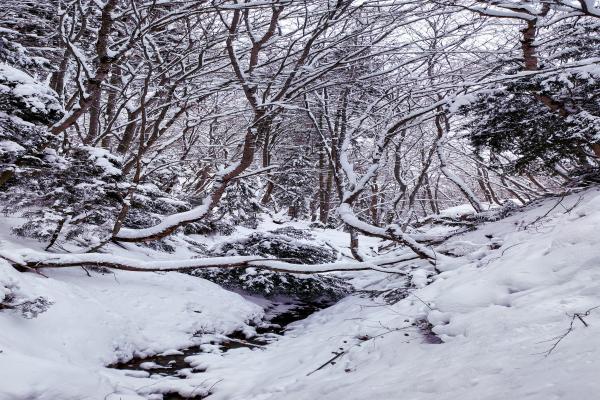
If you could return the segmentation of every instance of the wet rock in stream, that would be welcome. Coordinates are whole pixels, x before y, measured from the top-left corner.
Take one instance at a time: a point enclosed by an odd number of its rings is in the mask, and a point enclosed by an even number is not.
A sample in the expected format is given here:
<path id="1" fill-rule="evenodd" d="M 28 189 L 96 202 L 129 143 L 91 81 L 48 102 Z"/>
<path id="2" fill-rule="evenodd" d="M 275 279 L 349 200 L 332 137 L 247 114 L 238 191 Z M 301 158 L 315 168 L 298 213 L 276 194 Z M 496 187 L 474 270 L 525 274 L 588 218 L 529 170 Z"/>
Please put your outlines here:
<path id="1" fill-rule="evenodd" d="M 194 372 L 202 372 L 206 369 L 196 368 L 192 368 L 185 360 L 188 356 L 198 354 L 202 352 L 201 346 L 199 345 L 182 349 L 176 352 L 166 352 L 161 354 L 144 357 L 136 357 L 127 361 L 109 365 L 108 368 L 113 368 L 122 370 L 143 371 L 150 373 L 154 373 L 165 376 L 177 376 L 179 371 L 185 369 L 190 369 Z"/>

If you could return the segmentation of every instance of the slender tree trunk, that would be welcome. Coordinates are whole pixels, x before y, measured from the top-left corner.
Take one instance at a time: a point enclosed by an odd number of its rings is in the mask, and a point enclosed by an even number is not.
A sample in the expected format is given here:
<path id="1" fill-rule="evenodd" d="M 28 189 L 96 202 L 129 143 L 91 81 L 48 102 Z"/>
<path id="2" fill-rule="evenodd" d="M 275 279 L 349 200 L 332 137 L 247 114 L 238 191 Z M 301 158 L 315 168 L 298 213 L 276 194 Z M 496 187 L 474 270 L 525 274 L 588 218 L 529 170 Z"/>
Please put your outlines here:
<path id="1" fill-rule="evenodd" d="M 431 186 L 428 173 L 426 174 L 424 182 L 424 186 L 427 196 L 428 196 L 429 204 L 433 214 L 437 214 L 439 212 L 433 192 L 431 188 Z"/>
<path id="2" fill-rule="evenodd" d="M 328 176 L 331 169 L 327 168 L 328 164 L 327 157 L 322 146 L 319 152 L 319 221 L 324 224 L 326 224 L 328 220 L 329 212 L 328 185 Z"/>
<path id="3" fill-rule="evenodd" d="M 69 59 L 69 53 L 65 50 L 63 53 L 59 67 L 52 75 L 50 83 L 50 87 L 57 93 L 62 102 L 64 102 L 64 98 L 65 78 L 67 70 Z"/>
<path id="4" fill-rule="evenodd" d="M 88 145 L 92 144 L 95 140 L 97 138 L 100 126 L 100 119 L 101 97 L 101 92 L 98 92 L 94 98 L 90 107 L 89 114 L 89 121 L 88 132 L 84 140 L 84 144 Z"/>
<path id="5" fill-rule="evenodd" d="M 117 116 L 115 115 L 116 111 L 116 105 L 118 92 L 117 88 L 121 81 L 121 77 L 122 73 L 119 64 L 114 64 L 112 70 L 110 81 L 110 87 L 108 90 L 108 94 L 106 107 L 107 121 L 110 124 Z M 111 137 L 110 132 L 106 132 L 102 138 L 102 147 L 110 150 L 111 144 Z"/>
<path id="6" fill-rule="evenodd" d="M 447 179 L 454 183 L 467 199 L 469 202 L 477 212 L 481 212 L 483 208 L 480 202 L 475 195 L 462 179 L 455 175 L 449 170 L 443 148 L 443 146 L 445 139 L 445 133 L 444 126 L 441 119 L 446 117 L 438 114 L 435 118 L 436 127 L 438 134 L 438 140 L 436 146 L 436 150 L 440 164 L 440 169 Z M 447 126 L 449 123 L 446 118 L 445 125 Z"/>
<path id="7" fill-rule="evenodd" d="M 373 177 L 373 182 L 371 186 L 370 207 L 369 205 L 371 221 L 374 226 L 379 226 L 379 212 L 378 208 L 379 204 L 378 198 L 379 194 L 379 186 L 377 180 L 377 175 Z"/>
<path id="8" fill-rule="evenodd" d="M 270 144 L 270 132 L 266 131 L 263 138 L 262 157 L 262 167 L 264 168 L 269 167 L 271 163 Z M 264 206 L 270 202 L 272 193 L 274 186 L 272 179 L 270 179 L 270 174 L 266 174 L 267 182 L 263 196 L 261 202 Z"/>
<path id="9" fill-rule="evenodd" d="M 359 248 L 359 238 L 358 233 L 355 229 L 351 228 L 350 229 L 350 248 L 352 256 L 358 261 L 362 262 L 363 261 L 364 261 L 363 257 L 360 253 Z"/>

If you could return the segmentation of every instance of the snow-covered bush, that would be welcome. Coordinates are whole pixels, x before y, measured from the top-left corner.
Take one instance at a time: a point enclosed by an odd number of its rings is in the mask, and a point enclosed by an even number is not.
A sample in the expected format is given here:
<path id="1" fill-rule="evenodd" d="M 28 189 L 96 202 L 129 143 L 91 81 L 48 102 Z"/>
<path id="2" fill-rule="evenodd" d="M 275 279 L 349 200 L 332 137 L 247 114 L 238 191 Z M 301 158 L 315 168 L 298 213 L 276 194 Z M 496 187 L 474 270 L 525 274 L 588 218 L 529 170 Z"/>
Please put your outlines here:
<path id="1" fill-rule="evenodd" d="M 36 81 L 24 72 L 4 64 L 0 64 L 0 187 L 12 178 L 21 170 L 28 168 L 56 168 L 46 157 L 45 149 L 57 144 L 57 138 L 50 134 L 43 125 L 50 124 L 57 121 L 62 115 L 62 109 L 55 93 L 45 85 Z"/>
<path id="2" fill-rule="evenodd" d="M 310 214 L 310 199 L 313 198 L 313 191 L 315 187 L 315 175 L 312 173 L 314 169 L 314 164 L 309 158 L 300 152 L 292 153 L 290 158 L 284 162 L 281 168 L 285 173 L 277 174 L 275 180 L 275 187 L 273 191 L 273 197 L 276 198 L 279 204 L 288 208 L 288 215 L 293 219 L 309 218 Z"/>
<path id="3" fill-rule="evenodd" d="M 50 124 L 56 121 L 62 116 L 62 107 L 58 101 L 56 93 L 47 86 L 35 80 L 24 72 L 4 64 L 0 64 L 0 112 L 17 117 L 26 122 L 41 124 Z"/>
<path id="4" fill-rule="evenodd" d="M 598 95 L 600 88 L 600 71 L 595 65 L 577 70 L 566 69 L 558 74 L 525 76 L 496 86 L 474 97 L 470 104 L 459 107 L 463 114 L 470 116 L 466 125 L 473 143 L 478 149 L 487 148 L 498 154 L 505 152 L 510 155 L 511 165 L 509 170 L 523 171 L 548 170 L 553 171 L 557 164 L 575 165 L 575 172 L 581 167 L 588 167 L 589 148 L 600 144 L 600 103 Z M 573 24 L 569 23 L 560 24 L 554 33 L 554 37 L 537 51 L 552 53 L 550 63 L 571 62 L 578 59 L 583 60 L 599 56 L 600 40 L 597 34 L 600 22 L 584 19 Z M 507 70 L 508 75 L 519 71 Z M 540 67 L 550 67 L 546 65 L 540 63 Z"/>
<path id="5" fill-rule="evenodd" d="M 24 121 L 17 117 L 4 114 L 0 111 L 0 174 L 3 176 L 0 179 L 0 186 L 4 185 L 7 181 L 28 168 L 53 168 L 56 166 L 47 157 L 46 148 L 51 145 L 57 143 L 57 138 L 52 135 L 44 128 Z"/>
<path id="6" fill-rule="evenodd" d="M 586 141 L 579 133 L 581 128 L 574 123 L 547 109 L 545 105 L 524 91 L 524 87 L 530 87 L 532 91 L 536 91 L 535 84 L 523 81 L 499 89 L 493 93 L 481 95 L 469 106 L 462 109 L 465 114 L 475 116 L 467 125 L 473 144 L 480 149 L 488 148 L 496 153 L 509 152 L 517 156 L 510 166 L 511 170 L 521 171 L 551 168 L 562 160 L 574 160 L 581 162 Z"/>
<path id="7" fill-rule="evenodd" d="M 230 289 L 236 289 L 269 297 L 283 296 L 308 301 L 334 301 L 348 294 L 352 289 L 351 285 L 339 278 L 325 275 L 321 276 L 284 273 L 252 268 L 240 269 L 214 269 L 197 269 L 192 274 L 212 281 Z M 334 262 L 337 258 L 337 252 L 318 241 L 314 240 L 309 232 L 291 227 L 283 227 L 267 233 L 254 233 L 247 237 L 228 241 L 212 249 L 212 255 L 218 256 L 239 255 L 253 255 L 270 258 L 287 259 L 293 262 L 304 264 L 313 264 Z"/>
<path id="8" fill-rule="evenodd" d="M 310 240 L 314 239 L 313 234 L 308 230 L 304 230 L 292 227 L 293 226 L 287 226 L 270 231 L 271 233 L 279 235 L 284 235 L 292 238 L 299 239 L 303 239 Z"/>
<path id="9" fill-rule="evenodd" d="M 35 297 L 28 295 L 22 290 L 17 281 L 4 271 L 5 273 L 0 276 L 0 312 L 5 310 L 19 313 L 22 317 L 29 319 L 37 317 L 41 313 L 45 312 L 54 303 L 46 298 L 41 296 Z M 5 268 L 13 269 L 8 266 L 2 266 Z"/>
<path id="10" fill-rule="evenodd" d="M 316 264 L 334 262 L 337 258 L 337 252 L 323 244 L 315 241 L 314 242 L 302 241 L 286 235 L 273 233 L 254 233 L 246 237 L 228 241 L 216 247 L 212 252 L 216 255 L 230 256 L 233 255 L 252 255 L 271 258 L 284 259 L 293 262 L 304 264 Z"/>
<path id="11" fill-rule="evenodd" d="M 250 186 L 249 183 L 242 179 L 240 179 L 227 187 L 220 203 L 213 213 L 216 220 L 234 225 L 241 225 L 252 229 L 256 228 L 259 221 L 259 214 L 262 210 L 262 207 L 256 199 L 256 195 Z"/>
<path id="12" fill-rule="evenodd" d="M 23 210 L 23 215 L 28 220 L 14 230 L 17 234 L 45 241 L 52 240 L 53 236 L 60 233 L 65 240 L 76 239 L 83 244 L 94 243 L 105 231 L 110 229 L 115 209 L 119 206 L 121 191 L 118 186 L 120 179 L 119 160 L 106 151 L 94 148 L 80 147 L 72 150 L 68 156 L 60 156 L 54 151 L 47 148 L 46 157 L 53 158 L 55 163 L 60 163 L 60 168 L 54 168 L 49 171 L 36 168 L 19 175 L 14 185 L 10 185 L 7 193 L 10 197 L 5 199 L 7 204 L 18 210 Z"/>
<path id="13" fill-rule="evenodd" d="M 2 21 L 0 31 L 0 61 L 26 70 L 31 73 L 40 73 L 56 69 L 56 64 L 62 52 L 49 50 L 57 44 L 56 33 L 59 19 L 57 11 L 59 6 L 59 0 L 31 1 L 23 1 L 15 0 L 2 3 Z"/>
<path id="14" fill-rule="evenodd" d="M 270 298 L 283 297 L 306 301 L 315 301 L 330 302 L 338 300 L 352 291 L 352 286 L 344 280 L 333 276 L 321 275 L 305 275 L 286 273 L 281 273 L 265 270 L 258 270 L 254 268 L 244 268 L 230 269 L 213 268 L 195 270 L 190 274 L 209 280 L 229 289 L 236 290 L 242 290 L 249 293 L 256 294 Z"/>
<path id="15" fill-rule="evenodd" d="M 70 149 L 65 155 L 60 155 L 53 149 L 46 149 L 36 168 L 29 168 L 14 176 L 8 184 L 6 189 L 0 196 L 5 212 L 19 211 L 26 220 L 23 224 L 15 228 L 14 232 L 21 236 L 34 238 L 52 244 L 57 241 L 76 241 L 79 245 L 92 246 L 110 235 L 116 219 L 126 200 L 130 186 L 123 178 L 121 171 L 122 160 L 104 149 L 82 146 Z M 182 201 L 176 201 L 153 184 L 148 183 L 137 186 L 124 222 L 126 227 L 143 228 L 153 225 L 164 215 L 189 210 L 191 205 Z M 174 247 L 163 241 L 151 244 L 156 249 L 170 252 L 174 251 Z"/>
<path id="16" fill-rule="evenodd" d="M 210 235 L 218 234 L 226 236 L 231 235 L 235 230 L 235 225 L 226 221 L 221 221 L 217 220 L 215 221 L 201 221 L 195 222 L 188 224 L 184 227 L 184 233 L 188 235 L 196 234 L 209 236 Z"/>

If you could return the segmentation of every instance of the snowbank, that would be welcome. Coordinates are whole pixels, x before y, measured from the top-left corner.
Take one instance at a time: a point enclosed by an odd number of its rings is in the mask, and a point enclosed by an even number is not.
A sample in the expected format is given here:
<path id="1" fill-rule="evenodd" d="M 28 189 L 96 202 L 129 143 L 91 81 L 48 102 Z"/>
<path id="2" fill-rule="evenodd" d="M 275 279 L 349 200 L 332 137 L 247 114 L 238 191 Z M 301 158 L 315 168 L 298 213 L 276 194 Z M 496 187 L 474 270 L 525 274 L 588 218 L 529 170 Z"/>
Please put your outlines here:
<path id="1" fill-rule="evenodd" d="M 142 273 L 119 271 L 113 274 L 87 276 L 82 269 L 73 269 L 47 272 L 49 278 L 31 274 L 18 273 L 5 262 L 0 260 L 0 284 L 19 285 L 19 291 L 35 296 L 45 296 L 54 303 L 47 311 L 32 319 L 25 319 L 16 312 L 6 310 L 0 313 L 0 400 L 31 399 L 41 400 L 72 399 L 105 399 L 109 393 L 134 393 L 133 389 L 149 384 L 140 379 L 134 384 L 125 384 L 119 373 L 103 368 L 107 364 L 136 355 L 151 354 L 191 345 L 199 339 L 193 335 L 198 332 L 230 332 L 243 327 L 246 321 L 260 317 L 262 309 L 238 295 L 224 290 L 208 281 L 177 273 Z"/>
<path id="2" fill-rule="evenodd" d="M 351 297 L 299 324 L 292 333 L 262 352 L 243 350 L 229 352 L 226 357 L 213 359 L 206 375 L 215 386 L 214 400 L 336 399 L 501 400 L 595 399 L 600 391 L 600 308 L 584 313 L 600 304 L 600 236 L 600 192 L 590 189 L 580 200 L 579 195 L 569 196 L 545 217 L 540 218 L 557 203 L 558 199 L 550 199 L 504 220 L 484 225 L 480 230 L 454 238 L 457 248 L 469 244 L 466 254 L 443 266 L 444 271 L 431 285 L 418 290 L 396 304 L 388 305 L 379 300 Z M 444 344 L 428 344 L 427 322 Z M 573 320 L 573 330 L 550 351 L 559 338 L 566 333 Z M 318 369 L 340 352 L 344 353 L 332 363 Z M 587 327 L 577 318 L 573 319 L 573 313 L 580 313 Z M 235 369 L 236 379 L 228 378 Z"/>

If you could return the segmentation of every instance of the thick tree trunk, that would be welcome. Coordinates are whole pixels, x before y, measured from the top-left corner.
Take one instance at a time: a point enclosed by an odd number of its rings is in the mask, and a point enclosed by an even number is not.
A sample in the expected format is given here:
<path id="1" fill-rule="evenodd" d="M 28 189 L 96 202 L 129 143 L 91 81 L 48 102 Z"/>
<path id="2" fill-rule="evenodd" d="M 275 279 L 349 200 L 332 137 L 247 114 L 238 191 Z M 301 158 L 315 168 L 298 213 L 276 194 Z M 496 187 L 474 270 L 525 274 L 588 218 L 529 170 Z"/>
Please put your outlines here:
<path id="1" fill-rule="evenodd" d="M 128 123 L 125 129 L 123 136 L 120 141 L 117 148 L 117 153 L 123 155 L 128 152 L 135 135 L 138 125 L 137 118 L 138 114 L 134 111 L 128 110 Z"/>

